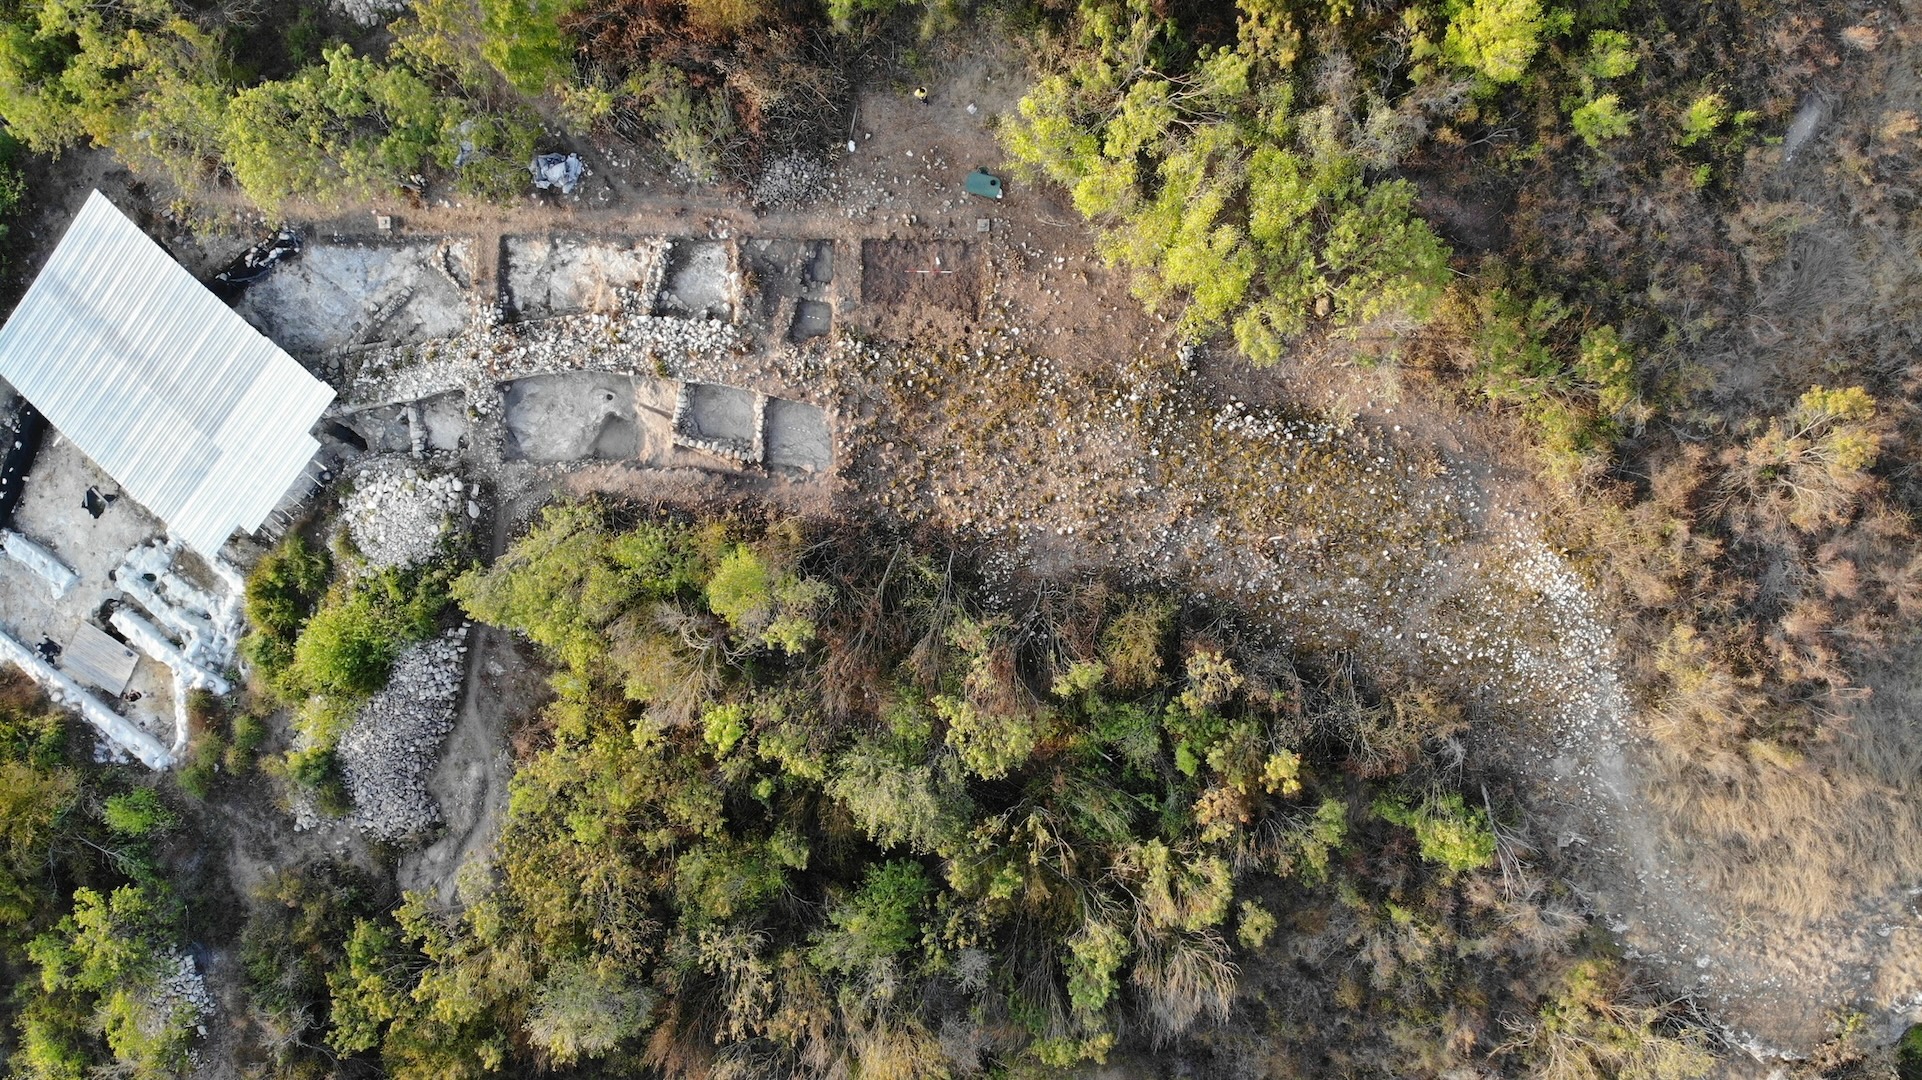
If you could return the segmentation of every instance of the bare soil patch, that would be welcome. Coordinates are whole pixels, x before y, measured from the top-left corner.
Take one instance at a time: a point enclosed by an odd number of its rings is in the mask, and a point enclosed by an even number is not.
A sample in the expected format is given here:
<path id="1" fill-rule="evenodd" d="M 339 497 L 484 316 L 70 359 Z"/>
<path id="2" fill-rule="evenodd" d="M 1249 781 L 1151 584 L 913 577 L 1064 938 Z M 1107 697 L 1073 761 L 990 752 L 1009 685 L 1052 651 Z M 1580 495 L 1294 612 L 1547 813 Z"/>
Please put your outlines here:
<path id="1" fill-rule="evenodd" d="M 970 315 L 978 314 L 982 297 L 983 277 L 979 255 L 968 243 L 952 241 L 868 240 L 861 245 L 863 301 L 891 305 L 929 305 Z"/>
<path id="2" fill-rule="evenodd" d="M 455 904 L 461 871 L 467 864 L 486 862 L 496 836 L 513 769 L 506 733 L 538 712 L 551 695 L 544 681 L 544 668 L 526 655 L 526 647 L 514 641 L 512 635 L 484 625 L 472 629 L 461 703 L 454 730 L 449 734 L 428 785 L 444 816 L 445 829 L 431 845 L 406 854 L 396 872 L 400 889 L 429 891 L 443 905 Z"/>

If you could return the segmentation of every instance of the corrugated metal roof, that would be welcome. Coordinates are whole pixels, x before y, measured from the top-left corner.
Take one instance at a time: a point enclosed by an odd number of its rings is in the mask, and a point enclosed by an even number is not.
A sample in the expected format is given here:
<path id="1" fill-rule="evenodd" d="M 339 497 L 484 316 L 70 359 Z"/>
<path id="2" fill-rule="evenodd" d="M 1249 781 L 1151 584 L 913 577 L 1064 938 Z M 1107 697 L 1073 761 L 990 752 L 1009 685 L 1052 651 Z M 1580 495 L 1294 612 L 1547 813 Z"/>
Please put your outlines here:
<path id="1" fill-rule="evenodd" d="M 69 227 L 50 259 L 0 332 L 0 373 L 54 425 L 187 545 L 212 557 L 236 529 L 255 531 L 298 478 L 319 447 L 309 432 L 334 393 L 217 299 L 96 190 Z"/>

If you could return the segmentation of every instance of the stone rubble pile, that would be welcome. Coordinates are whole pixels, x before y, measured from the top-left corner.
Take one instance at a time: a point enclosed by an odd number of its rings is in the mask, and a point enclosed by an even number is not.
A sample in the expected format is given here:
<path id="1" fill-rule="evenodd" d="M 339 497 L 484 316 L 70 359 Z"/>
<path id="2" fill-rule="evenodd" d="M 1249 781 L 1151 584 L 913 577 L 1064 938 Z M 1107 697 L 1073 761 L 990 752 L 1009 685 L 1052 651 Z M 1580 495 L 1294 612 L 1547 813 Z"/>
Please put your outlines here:
<path id="1" fill-rule="evenodd" d="M 156 1004 L 162 1012 L 171 1013 L 182 1005 L 191 1010 L 200 1035 L 206 1035 L 206 1030 L 203 1021 L 215 1012 L 215 1001 L 191 955 L 176 949 L 173 955 L 162 962 L 162 973 L 154 991 Z"/>
<path id="2" fill-rule="evenodd" d="M 381 23 L 405 10 L 406 6 L 404 0 L 334 0 L 334 7 L 358 26 L 365 28 Z"/>
<path id="3" fill-rule="evenodd" d="M 833 172 L 829 166 L 817 156 L 797 152 L 773 160 L 754 183 L 749 194 L 755 207 L 764 210 L 778 210 L 795 209 L 831 195 Z"/>
<path id="4" fill-rule="evenodd" d="M 408 650 L 396 661 L 387 686 L 363 705 L 337 750 L 341 774 L 354 807 L 346 822 L 373 838 L 392 841 L 419 834 L 441 821 L 441 810 L 426 786 L 426 777 L 436 761 L 442 741 L 453 728 L 461 688 L 467 629 L 465 625 Z"/>
<path id="5" fill-rule="evenodd" d="M 441 540 L 469 501 L 464 483 L 454 474 L 431 477 L 410 466 L 371 469 L 357 477 L 353 492 L 343 508 L 343 519 L 353 542 L 372 568 L 406 567 L 430 560 L 439 553 Z"/>
<path id="6" fill-rule="evenodd" d="M 740 354 L 748 344 L 738 329 L 727 322 L 652 315 L 652 299 L 632 290 L 616 290 L 619 312 L 559 316 L 528 323 L 502 323 L 497 309 L 488 311 L 466 332 L 450 339 L 364 352 L 347 395 L 358 407 L 422 399 L 458 389 L 476 414 L 485 417 L 500 411 L 498 383 L 554 372 L 585 370 L 634 375 L 671 373 L 692 360 L 712 354 Z"/>

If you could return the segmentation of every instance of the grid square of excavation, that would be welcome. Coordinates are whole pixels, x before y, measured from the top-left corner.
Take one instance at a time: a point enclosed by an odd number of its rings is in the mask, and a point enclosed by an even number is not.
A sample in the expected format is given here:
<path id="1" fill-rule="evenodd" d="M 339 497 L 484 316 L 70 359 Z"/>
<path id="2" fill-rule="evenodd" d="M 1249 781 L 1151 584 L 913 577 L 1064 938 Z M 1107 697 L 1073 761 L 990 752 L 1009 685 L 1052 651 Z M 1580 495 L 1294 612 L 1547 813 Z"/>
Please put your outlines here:
<path id="1" fill-rule="evenodd" d="M 370 240 L 305 244 L 297 257 L 283 262 L 241 294 L 233 310 L 284 348 L 306 358 L 381 342 L 417 343 L 450 337 L 463 331 L 471 320 L 471 297 L 475 274 L 472 243 L 459 237 L 418 241 Z"/>
<path id="2" fill-rule="evenodd" d="M 828 334 L 832 327 L 833 240 L 761 239 L 740 241 L 681 238 L 592 239 L 564 236 L 505 236 L 500 243 L 503 309 L 535 334 L 547 321 L 588 314 L 616 317 L 635 311 L 662 318 L 735 321 L 771 348 Z M 718 384 L 680 382 L 640 371 L 635 363 L 626 370 L 558 370 L 525 375 L 502 384 L 503 459 L 554 464 L 586 461 L 626 461 L 644 465 L 725 465 L 813 474 L 826 471 L 833 461 L 826 413 L 818 406 Z M 353 428 L 370 449 L 397 446 L 406 438 L 394 425 L 410 419 L 403 406 L 355 414 Z"/>

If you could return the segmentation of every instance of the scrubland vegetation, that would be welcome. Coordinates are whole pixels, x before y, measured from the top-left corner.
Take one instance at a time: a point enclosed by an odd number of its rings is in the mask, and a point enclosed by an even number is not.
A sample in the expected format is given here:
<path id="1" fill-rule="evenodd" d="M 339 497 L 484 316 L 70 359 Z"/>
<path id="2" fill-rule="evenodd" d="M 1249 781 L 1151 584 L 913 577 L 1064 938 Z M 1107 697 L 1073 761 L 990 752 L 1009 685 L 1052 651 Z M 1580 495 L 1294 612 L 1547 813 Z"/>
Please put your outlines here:
<path id="1" fill-rule="evenodd" d="M 1804 31 L 1757 40 L 1758 10 L 1706 5 L 1687 13 L 1630 3 L 1559 9 L 1533 3 L 1292 7 L 1242 2 L 1232 16 L 1090 2 L 1058 22 L 1043 51 L 1045 70 L 1002 135 L 1014 160 L 1067 188 L 1145 303 L 1173 308 L 1198 337 L 1225 330 L 1248 361 L 1395 363 L 1463 404 L 1484 404 L 1526 439 L 1539 481 L 1559 497 L 1558 529 L 1630 622 L 1626 648 L 1665 761 L 1665 779 L 1649 786 L 1696 871 L 1734 904 L 1813 918 L 1922 868 L 1900 735 L 1838 732 L 1833 720 L 1914 609 L 1913 500 L 1883 464 L 1883 448 L 1902 436 L 1886 400 L 1907 398 L 1904 369 L 1861 331 L 1785 331 L 1783 319 L 1833 326 L 1807 304 L 1781 309 L 1798 252 L 1837 247 L 1834 213 L 1878 214 L 1895 150 L 1885 131 L 1836 170 L 1839 199 L 1765 179 L 1786 155 L 1760 145 L 1757 124 L 1766 112 L 1786 124 L 1796 80 L 1837 61 L 1814 13 L 1778 12 Z M 1506 248 L 1452 253 L 1417 213 L 1409 175 L 1440 171 L 1517 208 Z M 1881 32 L 1863 24 L 1842 37 L 1847 46 L 1872 52 Z M 1769 366 L 1768 386 L 1731 391 L 1756 362 Z M 1838 816 L 1884 822 L 1838 838 Z M 1752 301 L 1740 292 L 1742 274 L 1763 284 Z M 1727 219 L 1735 244 L 1711 235 Z"/>
<path id="2" fill-rule="evenodd" d="M 454 907 L 343 862 L 279 867 L 235 933 L 261 1075 L 1035 1076 L 1149 1058 L 1207 1075 L 1674 1077 L 1706 1075 L 1726 1048 L 1698 1004 L 1657 990 L 1613 950 L 1504 779 L 1463 752 L 1469 716 L 1433 686 L 1395 682 L 1352 655 L 1282 650 L 1254 615 L 1194 601 L 1188 584 L 1011 576 L 956 538 L 746 511 L 702 517 L 595 501 L 549 506 L 490 568 L 458 556 L 380 573 L 293 537 L 250 575 L 247 707 L 202 714 L 180 795 L 78 760 L 59 721 L 13 685 L 0 702 L 0 962 L 12 986 L 2 1050 L 18 1076 L 167 1075 L 182 1066 L 196 1010 L 160 988 L 200 912 L 169 846 L 256 761 L 326 813 L 344 811 L 333 746 L 402 650 L 464 615 L 523 636 L 551 667 L 553 702 L 516 732 L 513 786 L 490 867 L 467 875 Z M 1845 50 L 1881 78 L 1898 65 L 1876 20 L 1784 3 L 1322 2 L 1040 2 L 989 13 L 939 1 L 415 0 L 385 26 L 358 27 L 337 11 L 143 1 L 111 6 L 25 0 L 0 13 L 0 157 L 94 143 L 183 187 L 231 185 L 271 212 L 449 184 L 486 199 L 517 194 L 530 153 L 601 141 L 640 147 L 679 177 L 727 184 L 844 138 L 852 89 L 969 18 L 1029 47 L 1034 80 L 996 134 L 1021 177 L 1064 190 L 1142 303 L 1176 320 L 1186 339 L 1259 369 L 1394 369 L 1414 394 L 1476 416 L 1480 437 L 1616 615 L 1620 656 L 1653 743 L 1640 789 L 1705 904 L 1793 928 L 1922 875 L 1922 754 L 1907 718 L 1857 711 L 1867 674 L 1899 662 L 1921 603 L 1910 361 L 1913 229 L 1905 187 L 1922 124 L 1909 109 L 1847 122 L 1820 164 L 1797 163 L 1791 120 Z M 1456 511 L 1403 505 L 1400 482 L 1440 463 L 1311 421 L 1281 430 L 1327 484 L 1283 497 L 1248 462 L 1274 444 L 1218 425 L 1167 428 L 1163 464 L 1262 534 L 1324 533 L 1337 571 L 1475 528 Z M 968 430 L 902 469 L 1000 458 L 1087 421 L 1080 401 L 1026 399 L 981 376 L 982 352 L 927 350 L 908 371 L 941 375 Z M 1133 356 L 1088 381 L 1145 417 L 1199 415 Z M 1868 1076 L 1860 1024 L 1845 1018 L 1809 1069 Z M 0 164 L 0 228 L 24 189 Z M 1083 492 L 1118 518 L 1124 483 Z"/>
<path id="3" fill-rule="evenodd" d="M 828 144 L 846 112 L 850 70 L 876 20 L 921 18 L 930 31 L 953 21 L 942 0 L 921 6 L 901 0 L 834 0 L 824 9 L 751 0 L 700 0 L 695 3 L 431 0 L 395 7 L 392 25 L 362 25 L 325 3 L 196 5 L 163 0 L 124 5 L 18 4 L 0 17 L 0 124 L 31 151 L 53 153 L 83 142 L 110 149 L 130 164 L 162 173 L 190 192 L 207 183 L 233 183 L 262 208 L 277 212 L 290 198 L 330 203 L 419 189 L 430 178 L 482 198 L 502 199 L 519 192 L 530 156 L 558 145 L 548 130 L 631 139 L 703 181 L 740 177 L 768 156 Z"/>
<path id="4" fill-rule="evenodd" d="M 179 972 L 181 932 L 191 920 L 181 876 L 164 867 L 159 854 L 182 821 L 152 786 L 128 786 L 129 774 L 87 765 L 79 737 L 70 738 L 70 719 L 47 707 L 24 677 L 9 674 L 0 685 L 0 970 L 10 991 L 0 1007 L 9 1021 L 0 1052 L 15 1077 L 79 1078 L 98 1065 L 132 1076 L 171 1076 L 184 1064 L 200 1013 L 198 1004 L 170 990 L 167 980 Z"/>
<path id="5" fill-rule="evenodd" d="M 1361 687 L 1343 658 L 1292 657 L 1265 646 L 1232 615 L 1094 581 L 983 583 L 967 553 L 923 540 L 786 520 L 673 518 L 590 502 L 552 507 L 491 569 L 462 576 L 453 591 L 472 616 L 525 634 L 553 660 L 555 699 L 524 744 L 492 872 L 468 879 L 457 913 L 419 895 L 347 922 L 348 900 L 312 878 L 276 884 L 295 908 L 311 891 L 331 930 L 273 920 L 271 953 L 303 959 L 256 977 L 303 991 L 277 1006 L 290 1043 L 378 1057 L 394 1076 L 473 1076 L 545 1066 L 743 1077 L 1033 1075 L 1166 1048 L 1231 1072 L 1257 1060 L 1405 1075 L 1487 1058 L 1519 1076 L 1553 1064 L 1567 1075 L 1695 1075 L 1706 1065 L 1706 1037 L 1684 1011 L 1639 995 L 1566 895 L 1542 880 L 1490 792 L 1418 747 L 1446 743 L 1460 717 L 1420 687 Z M 1367 742 L 1416 748 L 1392 769 L 1356 770 L 1348 749 Z M 321 994 L 310 957 L 330 957 Z"/>

